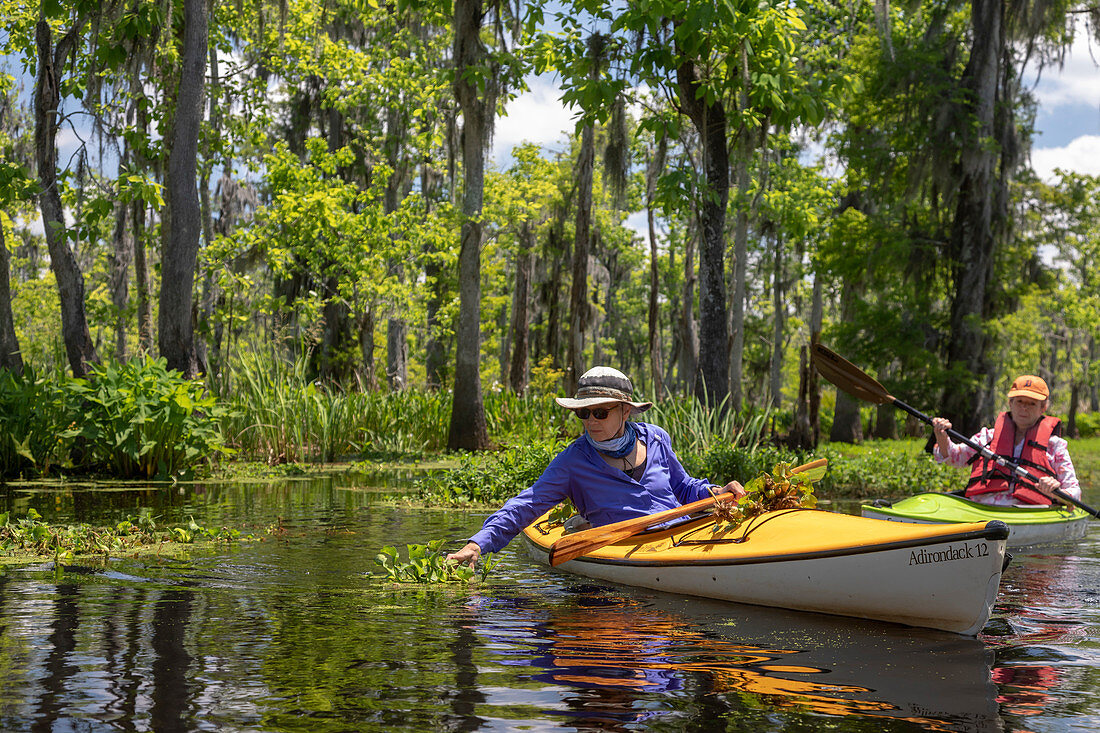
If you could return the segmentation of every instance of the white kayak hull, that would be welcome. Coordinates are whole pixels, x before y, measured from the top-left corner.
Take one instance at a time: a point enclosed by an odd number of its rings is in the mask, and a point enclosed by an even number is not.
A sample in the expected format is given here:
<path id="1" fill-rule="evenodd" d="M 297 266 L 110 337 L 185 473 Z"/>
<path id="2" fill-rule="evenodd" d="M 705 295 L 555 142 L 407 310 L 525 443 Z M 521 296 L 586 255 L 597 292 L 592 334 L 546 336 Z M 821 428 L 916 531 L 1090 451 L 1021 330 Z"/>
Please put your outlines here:
<path id="1" fill-rule="evenodd" d="M 772 550 L 760 556 L 745 555 L 723 558 L 716 552 L 701 552 L 699 558 L 662 557 L 660 551 L 647 552 L 642 548 L 616 556 L 597 552 L 560 564 L 559 569 L 592 578 L 644 588 L 757 605 L 856 617 L 944 630 L 969 635 L 977 634 L 988 621 L 997 595 L 1004 562 L 1007 529 L 997 521 L 984 525 L 962 525 L 968 528 L 936 537 L 910 538 L 885 538 L 876 544 L 863 541 L 847 546 L 775 554 Z M 524 535 L 533 559 L 547 564 L 549 546 L 533 539 L 530 531 Z M 818 516 L 839 516 L 817 511 Z"/>

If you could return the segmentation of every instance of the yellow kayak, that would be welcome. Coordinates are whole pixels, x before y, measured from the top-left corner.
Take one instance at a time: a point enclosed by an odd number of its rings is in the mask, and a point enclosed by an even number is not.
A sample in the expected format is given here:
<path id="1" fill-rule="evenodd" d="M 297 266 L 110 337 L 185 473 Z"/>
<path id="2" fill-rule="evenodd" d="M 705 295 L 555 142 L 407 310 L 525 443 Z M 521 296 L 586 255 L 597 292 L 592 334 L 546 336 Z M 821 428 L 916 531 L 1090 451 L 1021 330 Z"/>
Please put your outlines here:
<path id="1" fill-rule="evenodd" d="M 989 619 L 1004 565 L 1008 526 L 998 521 L 943 525 L 895 523 L 816 510 L 796 509 L 766 513 L 734 527 L 708 516 L 667 529 L 650 531 L 604 547 L 559 565 L 559 569 L 584 576 L 633 586 L 751 604 L 872 619 L 974 635 Z M 563 533 L 563 526 L 551 524 L 546 514 L 523 531 L 524 540 L 534 560 L 547 564 L 550 547 Z"/>

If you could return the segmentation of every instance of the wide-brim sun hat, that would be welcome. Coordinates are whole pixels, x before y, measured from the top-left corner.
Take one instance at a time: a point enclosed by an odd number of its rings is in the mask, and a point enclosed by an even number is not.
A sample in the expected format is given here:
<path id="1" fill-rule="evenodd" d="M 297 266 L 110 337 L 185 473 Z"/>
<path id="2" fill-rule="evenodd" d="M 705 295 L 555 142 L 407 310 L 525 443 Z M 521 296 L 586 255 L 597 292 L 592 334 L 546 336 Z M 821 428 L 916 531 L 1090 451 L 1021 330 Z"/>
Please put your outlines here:
<path id="1" fill-rule="evenodd" d="M 635 412 L 642 412 L 652 407 L 652 402 L 638 402 L 633 400 L 633 387 L 629 378 L 619 370 L 604 366 L 597 366 L 588 370 L 579 378 L 576 392 L 573 398 L 556 397 L 555 401 L 561 406 L 570 410 L 615 402 L 629 404 Z"/>
<path id="2" fill-rule="evenodd" d="M 1014 380 L 1007 395 L 1008 398 L 1023 396 L 1042 401 L 1049 399 L 1049 390 L 1045 381 L 1040 377 L 1033 375 L 1021 375 Z"/>

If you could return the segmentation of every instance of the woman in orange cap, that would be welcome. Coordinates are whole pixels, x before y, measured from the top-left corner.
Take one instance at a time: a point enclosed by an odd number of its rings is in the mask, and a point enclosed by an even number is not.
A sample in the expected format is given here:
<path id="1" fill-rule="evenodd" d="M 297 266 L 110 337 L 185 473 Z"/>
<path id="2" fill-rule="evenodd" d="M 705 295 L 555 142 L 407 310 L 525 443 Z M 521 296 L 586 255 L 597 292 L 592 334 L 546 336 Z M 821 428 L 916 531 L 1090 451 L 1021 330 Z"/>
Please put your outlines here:
<path id="1" fill-rule="evenodd" d="M 941 417 L 933 418 L 932 424 L 936 442 L 933 455 L 936 460 L 957 467 L 972 466 L 970 479 L 965 492 L 966 497 L 979 502 L 994 505 L 1048 505 L 1057 500 L 1052 491 L 1057 490 L 1079 500 L 1082 492 L 1069 454 L 1067 441 L 1060 436 L 1060 420 L 1044 414 L 1049 406 L 1049 390 L 1044 379 L 1033 375 L 1023 375 L 1014 380 L 1008 393 L 1009 412 L 1000 414 L 992 428 L 986 427 L 973 436 L 973 442 L 987 446 L 996 454 L 1023 467 L 1037 479 L 1034 485 L 1024 483 L 1007 469 L 980 457 L 972 447 L 952 442 L 946 433 L 952 426 L 950 421 Z"/>

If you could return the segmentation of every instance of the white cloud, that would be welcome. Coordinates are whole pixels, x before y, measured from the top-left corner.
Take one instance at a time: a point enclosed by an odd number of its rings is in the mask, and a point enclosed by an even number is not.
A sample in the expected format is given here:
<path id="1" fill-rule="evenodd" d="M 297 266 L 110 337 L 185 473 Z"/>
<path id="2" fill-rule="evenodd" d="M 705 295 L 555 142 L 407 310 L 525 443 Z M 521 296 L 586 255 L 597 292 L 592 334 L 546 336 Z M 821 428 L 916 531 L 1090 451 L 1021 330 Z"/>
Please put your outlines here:
<path id="1" fill-rule="evenodd" d="M 1031 156 L 1032 167 L 1041 179 L 1049 181 L 1053 179 L 1056 168 L 1088 175 L 1100 176 L 1100 135 L 1081 135 L 1062 147 L 1033 149 Z"/>
<path id="2" fill-rule="evenodd" d="M 1067 53 L 1064 66 L 1060 68 L 1047 68 L 1042 74 L 1034 92 L 1041 107 L 1050 109 L 1068 105 L 1090 104 L 1094 109 L 1100 105 L 1100 72 L 1097 68 L 1097 49 L 1092 48 L 1089 31 L 1082 23 L 1078 29 L 1073 44 Z"/>
<path id="3" fill-rule="evenodd" d="M 564 146 L 567 133 L 575 127 L 574 114 L 560 101 L 561 91 L 551 80 L 536 78 L 531 80 L 529 90 L 507 104 L 507 116 L 498 117 L 495 122 L 492 152 L 492 157 L 501 167 L 506 165 L 515 146 L 525 142 L 536 143 L 543 147 Z"/>

